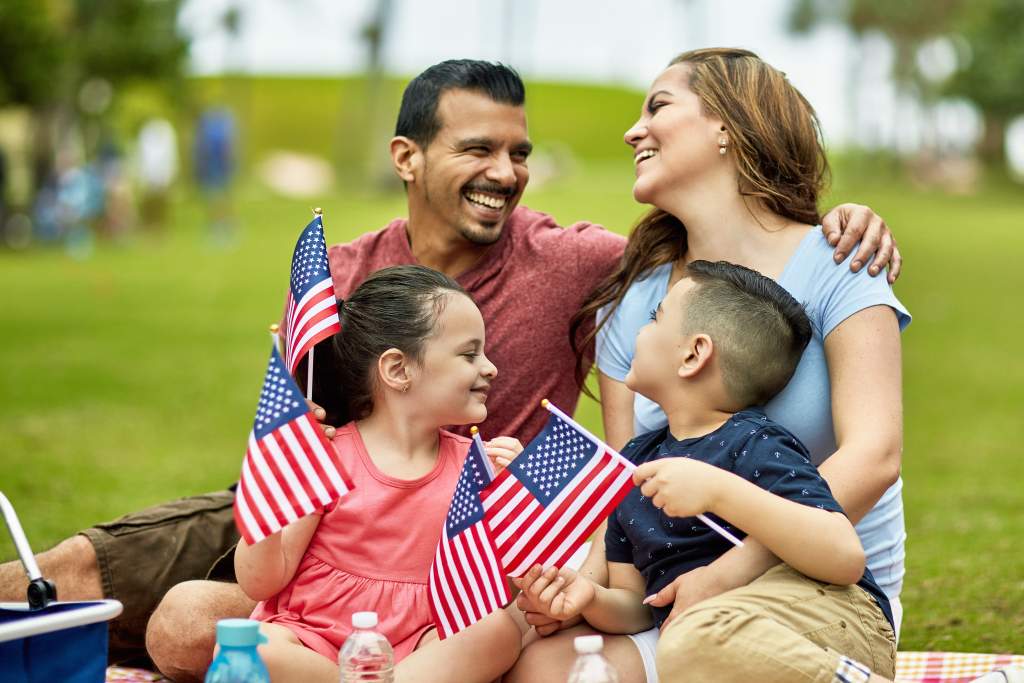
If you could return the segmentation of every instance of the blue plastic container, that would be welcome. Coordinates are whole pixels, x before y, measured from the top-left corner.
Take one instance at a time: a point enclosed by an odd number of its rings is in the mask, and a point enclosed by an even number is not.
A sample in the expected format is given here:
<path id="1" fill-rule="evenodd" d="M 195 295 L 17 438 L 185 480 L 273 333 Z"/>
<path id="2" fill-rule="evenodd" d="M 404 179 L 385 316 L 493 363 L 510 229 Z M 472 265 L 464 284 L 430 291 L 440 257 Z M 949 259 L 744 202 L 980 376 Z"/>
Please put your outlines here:
<path id="1" fill-rule="evenodd" d="M 269 674 L 257 651 L 257 645 L 267 641 L 266 637 L 259 632 L 259 621 L 243 619 L 224 619 L 217 622 L 216 632 L 219 651 L 208 669 L 204 683 L 270 683 Z"/>

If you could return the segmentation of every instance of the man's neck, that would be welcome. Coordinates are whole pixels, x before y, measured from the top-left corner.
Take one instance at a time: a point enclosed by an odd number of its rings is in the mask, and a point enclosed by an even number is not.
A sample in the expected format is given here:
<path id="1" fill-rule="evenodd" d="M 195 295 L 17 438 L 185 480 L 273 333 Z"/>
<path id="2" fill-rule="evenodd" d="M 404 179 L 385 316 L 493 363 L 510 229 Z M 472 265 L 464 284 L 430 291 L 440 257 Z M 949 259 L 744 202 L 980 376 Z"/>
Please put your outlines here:
<path id="1" fill-rule="evenodd" d="M 460 276 L 478 263 L 494 245 L 482 245 L 471 242 L 452 230 L 437 229 L 417 223 L 410 217 L 406 230 L 411 252 L 419 264 L 441 272 L 453 278 Z"/>

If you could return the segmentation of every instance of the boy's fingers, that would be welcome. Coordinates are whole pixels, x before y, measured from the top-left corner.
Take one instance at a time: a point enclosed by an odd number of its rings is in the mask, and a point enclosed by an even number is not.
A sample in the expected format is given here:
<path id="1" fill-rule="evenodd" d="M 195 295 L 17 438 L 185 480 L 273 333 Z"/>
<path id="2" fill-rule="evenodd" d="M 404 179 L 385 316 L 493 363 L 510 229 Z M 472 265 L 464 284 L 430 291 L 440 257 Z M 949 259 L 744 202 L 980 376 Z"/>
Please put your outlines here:
<path id="1" fill-rule="evenodd" d="M 891 260 L 895 244 L 890 232 L 886 232 L 882 236 L 880 244 L 869 270 L 870 276 L 875 276 L 880 273 Z"/>
<path id="2" fill-rule="evenodd" d="M 867 228 L 861 240 L 860 245 L 851 261 L 850 267 L 852 272 L 858 272 L 869 261 L 871 257 L 878 249 L 881 243 L 882 235 L 886 230 L 884 222 L 879 216 L 875 215 L 871 219 Z"/>
<path id="3" fill-rule="evenodd" d="M 666 586 L 659 592 L 651 595 L 644 599 L 643 604 L 661 607 L 666 605 L 674 601 L 677 590 L 677 583 L 674 581 Z"/>
<path id="4" fill-rule="evenodd" d="M 890 264 L 888 278 L 888 283 L 893 284 L 900 275 L 902 266 L 902 257 L 898 247 L 894 247 L 893 255 Z"/>

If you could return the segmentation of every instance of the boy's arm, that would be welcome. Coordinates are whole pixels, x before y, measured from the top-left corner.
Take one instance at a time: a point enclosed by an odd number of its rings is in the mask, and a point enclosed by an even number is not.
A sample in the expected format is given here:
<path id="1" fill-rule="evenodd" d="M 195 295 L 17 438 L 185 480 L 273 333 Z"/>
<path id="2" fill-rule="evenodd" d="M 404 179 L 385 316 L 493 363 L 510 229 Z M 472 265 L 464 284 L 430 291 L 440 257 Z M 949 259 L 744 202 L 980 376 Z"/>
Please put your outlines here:
<path id="1" fill-rule="evenodd" d="M 856 583 L 864 572 L 864 553 L 853 527 L 844 515 L 786 499 L 723 469 L 684 457 L 662 458 L 640 466 L 634 473 L 634 480 L 653 504 L 672 516 L 685 517 L 704 512 L 713 512 L 759 541 L 778 558 L 812 578 L 842 585 Z"/>
<path id="2" fill-rule="evenodd" d="M 234 562 L 237 582 L 247 596 L 255 600 L 265 600 L 275 595 L 291 581 L 322 516 L 318 512 L 301 518 L 256 544 L 250 545 L 241 538 L 235 552 Z"/>

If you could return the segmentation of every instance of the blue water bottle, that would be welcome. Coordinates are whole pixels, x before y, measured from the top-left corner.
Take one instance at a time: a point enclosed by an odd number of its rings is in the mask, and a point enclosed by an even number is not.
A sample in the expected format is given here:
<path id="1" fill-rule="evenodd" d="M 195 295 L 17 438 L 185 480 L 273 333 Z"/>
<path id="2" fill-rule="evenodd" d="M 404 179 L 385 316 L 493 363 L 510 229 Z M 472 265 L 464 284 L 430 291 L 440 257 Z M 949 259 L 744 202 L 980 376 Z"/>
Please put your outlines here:
<path id="1" fill-rule="evenodd" d="M 216 637 L 219 651 L 208 669 L 204 683 L 270 683 L 269 674 L 257 651 L 257 645 L 268 641 L 259 631 L 259 621 L 245 619 L 226 619 L 218 621 L 216 628 Z"/>

